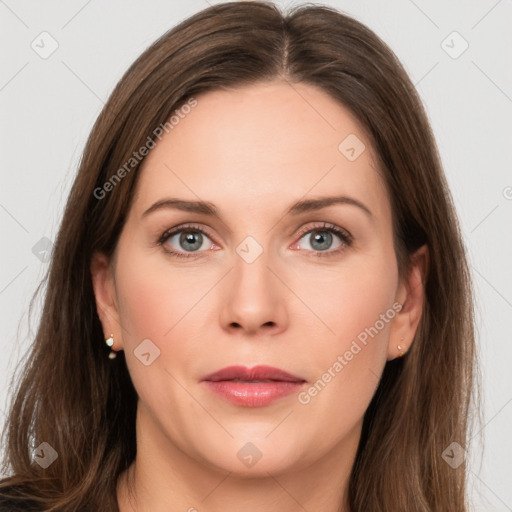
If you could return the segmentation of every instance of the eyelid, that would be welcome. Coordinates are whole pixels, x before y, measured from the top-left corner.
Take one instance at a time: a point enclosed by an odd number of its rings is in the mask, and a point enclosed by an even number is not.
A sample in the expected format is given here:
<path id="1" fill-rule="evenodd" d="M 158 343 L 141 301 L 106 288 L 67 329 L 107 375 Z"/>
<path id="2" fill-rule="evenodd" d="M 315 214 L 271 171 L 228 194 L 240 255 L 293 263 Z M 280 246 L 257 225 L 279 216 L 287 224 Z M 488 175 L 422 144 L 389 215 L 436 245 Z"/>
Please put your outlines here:
<path id="1" fill-rule="evenodd" d="M 164 244 L 168 239 L 177 234 L 183 231 L 196 231 L 200 232 L 205 235 L 213 241 L 215 237 L 210 234 L 208 228 L 194 224 L 185 223 L 185 224 L 175 226 L 175 227 L 165 230 L 163 234 L 159 238 L 157 243 Z"/>
<path id="2" fill-rule="evenodd" d="M 300 230 L 296 236 L 300 239 L 306 234 L 310 232 L 324 229 L 328 231 L 332 230 L 339 236 L 346 239 L 346 243 L 351 243 L 353 239 L 352 235 L 346 230 L 334 224 L 327 222 L 322 221 L 317 224 L 313 226 L 306 227 Z"/>
<path id="3" fill-rule="evenodd" d="M 198 231 L 202 233 L 207 235 L 208 237 L 213 238 L 209 232 L 209 228 L 205 227 L 205 226 L 192 223 L 184 223 L 170 228 L 163 233 L 161 238 L 167 238 L 173 234 L 183 231 Z"/>

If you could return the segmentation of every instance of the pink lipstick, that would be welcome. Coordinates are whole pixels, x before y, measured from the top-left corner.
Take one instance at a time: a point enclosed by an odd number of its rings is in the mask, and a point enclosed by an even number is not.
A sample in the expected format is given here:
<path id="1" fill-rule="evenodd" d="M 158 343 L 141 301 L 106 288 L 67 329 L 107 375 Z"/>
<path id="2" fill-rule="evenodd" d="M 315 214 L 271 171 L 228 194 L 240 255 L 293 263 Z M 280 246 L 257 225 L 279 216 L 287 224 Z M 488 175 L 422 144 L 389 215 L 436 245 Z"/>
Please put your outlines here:
<path id="1" fill-rule="evenodd" d="M 230 366 L 201 378 L 210 390 L 225 399 L 236 405 L 248 407 L 260 407 L 265 406 L 281 398 L 298 391 L 306 380 L 279 369 L 267 366 L 257 366 L 250 368 L 243 366 Z"/>

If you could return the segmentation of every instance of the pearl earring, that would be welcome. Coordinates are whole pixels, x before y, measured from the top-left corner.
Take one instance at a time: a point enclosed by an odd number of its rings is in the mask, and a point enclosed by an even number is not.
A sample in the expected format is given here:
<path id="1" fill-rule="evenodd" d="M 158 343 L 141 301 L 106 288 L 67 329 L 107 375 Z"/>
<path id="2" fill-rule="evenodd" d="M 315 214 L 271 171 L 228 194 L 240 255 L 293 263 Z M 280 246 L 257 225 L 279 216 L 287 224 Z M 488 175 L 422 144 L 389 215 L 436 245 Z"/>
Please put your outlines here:
<path id="1" fill-rule="evenodd" d="M 405 345 L 404 346 L 400 345 L 398 345 L 397 348 L 399 351 L 399 357 L 403 357 L 404 353 Z M 404 338 L 402 336 L 401 341 L 402 343 L 404 339 Z"/>
<path id="2" fill-rule="evenodd" d="M 111 334 L 110 337 L 105 340 L 107 346 L 112 347 L 114 343 L 113 334 Z M 109 354 L 109 359 L 113 359 L 116 358 L 117 355 L 115 351 L 111 350 L 111 351 Z"/>

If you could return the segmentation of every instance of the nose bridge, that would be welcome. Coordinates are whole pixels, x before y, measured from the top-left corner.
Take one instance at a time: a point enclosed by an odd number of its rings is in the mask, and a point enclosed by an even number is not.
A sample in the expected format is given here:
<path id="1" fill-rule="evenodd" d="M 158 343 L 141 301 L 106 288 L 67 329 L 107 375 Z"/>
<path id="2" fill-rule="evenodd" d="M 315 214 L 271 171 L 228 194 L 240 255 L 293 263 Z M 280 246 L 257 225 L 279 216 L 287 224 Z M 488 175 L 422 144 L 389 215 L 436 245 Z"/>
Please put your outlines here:
<path id="1" fill-rule="evenodd" d="M 233 294 L 244 301 L 250 300 L 251 296 L 260 295 L 269 296 L 273 294 L 271 279 L 273 277 L 268 267 L 271 266 L 270 252 L 268 248 L 267 244 L 260 243 L 252 236 L 247 236 L 235 249 L 236 254 L 234 260 L 233 285 Z"/>
<path id="2" fill-rule="evenodd" d="M 266 247 L 252 236 L 247 236 L 235 249 L 234 259 L 226 302 L 224 306 L 223 317 L 226 323 L 230 325 L 236 324 L 250 331 L 255 331 L 263 325 L 275 325 L 282 322 L 283 300 L 278 281 L 269 268 L 273 268 L 271 255 L 272 251 Z"/>

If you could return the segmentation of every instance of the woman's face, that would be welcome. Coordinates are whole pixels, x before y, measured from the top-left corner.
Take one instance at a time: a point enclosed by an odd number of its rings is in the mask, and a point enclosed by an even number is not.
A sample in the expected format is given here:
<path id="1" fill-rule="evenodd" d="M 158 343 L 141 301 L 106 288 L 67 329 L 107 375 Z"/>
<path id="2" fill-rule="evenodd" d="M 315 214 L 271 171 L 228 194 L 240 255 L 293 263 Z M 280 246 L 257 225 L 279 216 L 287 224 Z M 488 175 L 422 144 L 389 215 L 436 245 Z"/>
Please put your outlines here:
<path id="1" fill-rule="evenodd" d="M 386 360 L 399 356 L 397 345 L 410 345 L 414 331 L 409 314 L 399 311 L 407 290 L 400 284 L 393 242 L 390 202 L 373 158 L 369 139 L 349 111 L 314 86 L 277 81 L 225 91 L 216 91 L 197 97 L 197 103 L 150 151 L 144 162 L 135 197 L 111 264 L 94 282 L 105 334 L 114 333 L 115 350 L 124 349 L 128 368 L 139 397 L 138 439 L 156 457 L 185 460 L 230 472 L 250 475 L 296 471 L 327 460 L 337 461 L 355 453 L 364 414 L 377 387 Z M 315 209 L 314 199 L 344 198 Z M 210 377 L 214 372 L 233 366 L 245 368 Z M 200 200 L 208 203 L 217 215 L 197 206 Z M 257 366 L 273 367 L 268 372 L 248 371 Z"/>

